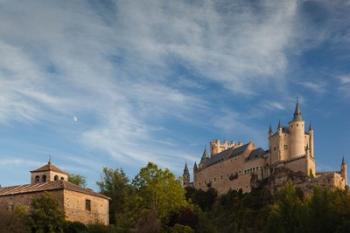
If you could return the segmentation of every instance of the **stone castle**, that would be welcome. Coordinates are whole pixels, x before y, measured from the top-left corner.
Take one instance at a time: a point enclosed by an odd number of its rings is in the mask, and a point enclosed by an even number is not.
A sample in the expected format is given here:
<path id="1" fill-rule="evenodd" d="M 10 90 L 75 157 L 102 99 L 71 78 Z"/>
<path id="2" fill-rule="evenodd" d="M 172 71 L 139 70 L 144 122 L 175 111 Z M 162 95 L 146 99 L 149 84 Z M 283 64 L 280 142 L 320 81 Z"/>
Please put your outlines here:
<path id="1" fill-rule="evenodd" d="M 225 141 L 222 143 L 218 140 L 214 140 L 210 142 L 210 156 L 205 148 L 199 164 L 195 163 L 193 169 L 193 183 L 190 182 L 190 174 L 186 163 L 183 176 L 183 182 L 184 186 L 192 186 L 197 189 L 206 190 L 211 187 L 216 189 L 220 195 L 230 190 L 241 190 L 244 192 L 250 192 L 252 187 L 264 179 L 271 188 L 275 189 L 289 181 L 305 190 L 312 189 L 314 185 L 345 189 L 347 182 L 347 166 L 344 159 L 341 164 L 341 170 L 333 172 L 316 172 L 316 163 L 314 153 L 314 131 L 310 125 L 305 132 L 305 124 L 303 119 L 299 102 L 297 100 L 293 118 L 288 124 L 288 126 L 283 126 L 279 123 L 276 131 L 274 133 L 270 125 L 268 133 L 268 149 L 257 148 L 253 142 L 249 142 L 245 144 L 239 142 Z"/>
<path id="2" fill-rule="evenodd" d="M 21 206 L 29 209 L 33 199 L 38 197 L 45 193 L 55 200 L 56 200 L 60 207 L 64 212 L 66 220 L 74 222 L 74 220 L 85 224 L 98 223 L 108 225 L 109 223 L 109 200 L 110 198 L 98 193 L 94 192 L 90 189 L 83 188 L 68 181 L 69 174 L 63 171 L 54 165 L 49 161 L 47 164 L 35 170 L 31 171 L 31 183 L 27 184 L 7 187 L 0 187 L 0 208 L 12 211 Z"/>

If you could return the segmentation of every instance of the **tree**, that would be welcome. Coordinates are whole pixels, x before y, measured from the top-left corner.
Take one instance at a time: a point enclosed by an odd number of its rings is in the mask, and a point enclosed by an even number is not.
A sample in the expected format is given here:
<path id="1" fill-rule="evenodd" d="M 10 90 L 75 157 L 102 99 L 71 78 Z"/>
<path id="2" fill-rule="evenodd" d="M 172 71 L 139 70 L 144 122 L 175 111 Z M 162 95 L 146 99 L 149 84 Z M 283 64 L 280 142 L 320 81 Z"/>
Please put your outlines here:
<path id="1" fill-rule="evenodd" d="M 21 209 L 20 207 L 16 207 L 15 211 L 10 211 L 3 209 L 0 210 L 0 233 L 10 233 L 8 232 L 15 233 L 28 233 L 30 232 L 28 227 L 26 224 L 25 214 Z"/>
<path id="2" fill-rule="evenodd" d="M 73 173 L 69 174 L 69 176 L 68 181 L 81 187 L 84 188 L 86 187 L 86 178 L 83 176 L 76 174 L 71 174 Z"/>
<path id="3" fill-rule="evenodd" d="M 111 198 L 110 207 L 109 214 L 110 212 L 110 223 L 118 226 L 123 225 L 130 225 L 136 222 L 133 220 L 129 213 L 134 209 L 132 205 L 137 203 L 135 195 L 131 186 L 128 178 L 122 169 L 109 169 L 111 168 L 103 168 L 103 174 L 101 182 L 97 182 L 101 193 Z"/>
<path id="4" fill-rule="evenodd" d="M 191 227 L 182 225 L 181 224 L 177 224 L 175 225 L 174 226 L 170 231 L 170 233 L 194 233 L 194 231 Z"/>
<path id="5" fill-rule="evenodd" d="M 308 232 L 308 209 L 306 204 L 300 199 L 298 194 L 295 188 L 292 184 L 287 184 L 277 195 L 277 201 L 272 207 L 268 221 L 266 225 L 265 232 L 284 233 L 291 233 Z"/>
<path id="6" fill-rule="evenodd" d="M 64 214 L 63 210 L 59 207 L 58 203 L 53 199 L 52 199 L 48 193 L 45 193 L 40 196 L 35 198 L 32 200 L 31 209 L 29 215 L 29 225 L 33 232 L 38 233 L 62 233 L 64 225 L 65 220 L 64 219 Z"/>
<path id="7" fill-rule="evenodd" d="M 185 196 L 185 192 L 183 188 L 180 180 L 176 178 L 174 174 L 167 169 L 161 170 L 157 165 L 152 163 L 148 163 L 146 167 L 142 168 L 138 174 L 134 179 L 132 183 L 139 193 L 141 200 L 141 205 L 143 208 L 150 209 L 154 210 L 161 219 L 167 216 L 171 212 L 187 205 L 187 202 Z"/>
<path id="8" fill-rule="evenodd" d="M 153 210 L 142 210 L 140 217 L 136 225 L 136 232 L 139 233 L 160 233 L 161 231 L 161 222 L 157 216 L 157 213 Z"/>

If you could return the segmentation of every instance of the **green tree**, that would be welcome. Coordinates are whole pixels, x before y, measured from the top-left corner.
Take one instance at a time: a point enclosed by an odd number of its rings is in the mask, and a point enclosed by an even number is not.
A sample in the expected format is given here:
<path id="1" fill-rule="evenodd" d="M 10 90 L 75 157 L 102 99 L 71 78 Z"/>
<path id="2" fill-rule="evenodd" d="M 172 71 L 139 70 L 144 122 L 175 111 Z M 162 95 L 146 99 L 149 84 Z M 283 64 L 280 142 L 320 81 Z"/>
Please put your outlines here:
<path id="1" fill-rule="evenodd" d="M 0 233 L 10 233 L 8 232 L 15 233 L 30 233 L 29 228 L 26 223 L 25 213 L 21 210 L 21 207 L 15 209 L 15 211 L 10 211 L 3 209 L 0 210 Z"/>
<path id="2" fill-rule="evenodd" d="M 176 178 L 174 174 L 167 169 L 161 170 L 157 165 L 152 163 L 148 163 L 146 167 L 142 168 L 138 174 L 133 180 L 133 184 L 138 191 L 141 198 L 141 204 L 142 208 L 150 209 L 154 210 L 161 219 L 167 216 L 171 212 L 187 205 L 187 202 L 185 196 L 185 192 L 183 188 L 180 180 Z"/>
<path id="3" fill-rule="evenodd" d="M 48 193 L 45 193 L 40 196 L 32 200 L 31 209 L 29 215 L 29 225 L 32 230 L 32 232 L 37 233 L 62 233 L 64 225 L 65 220 L 64 219 L 64 213 L 55 200 L 51 198 Z"/>
<path id="4" fill-rule="evenodd" d="M 83 188 L 86 188 L 86 178 L 83 176 L 76 174 L 71 174 L 73 173 L 69 174 L 68 181 L 79 186 Z"/>
<path id="5" fill-rule="evenodd" d="M 272 206 L 270 214 L 268 221 L 266 225 L 265 232 L 282 233 L 293 233 L 308 232 L 308 209 L 306 204 L 301 200 L 299 195 L 294 186 L 288 183 L 277 195 L 277 199 L 276 203 Z"/>
<path id="6" fill-rule="evenodd" d="M 194 233 L 194 231 L 191 227 L 182 225 L 181 224 L 177 224 L 175 225 L 171 228 L 170 233 Z"/>
<path id="7" fill-rule="evenodd" d="M 129 182 L 128 178 L 122 169 L 117 169 L 103 168 L 103 174 L 101 182 L 97 182 L 101 193 L 111 198 L 109 211 L 110 215 L 110 223 L 118 226 L 131 225 L 136 222 L 132 213 L 135 208 L 134 207 L 137 203 L 137 198 L 135 193 Z"/>

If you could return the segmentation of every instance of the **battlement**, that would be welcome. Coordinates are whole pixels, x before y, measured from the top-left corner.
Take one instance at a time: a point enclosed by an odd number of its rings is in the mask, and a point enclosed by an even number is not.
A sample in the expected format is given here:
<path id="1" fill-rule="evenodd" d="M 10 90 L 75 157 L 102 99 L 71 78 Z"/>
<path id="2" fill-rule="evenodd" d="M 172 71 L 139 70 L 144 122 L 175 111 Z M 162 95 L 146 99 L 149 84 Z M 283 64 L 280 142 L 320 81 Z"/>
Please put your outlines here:
<path id="1" fill-rule="evenodd" d="M 214 156 L 219 153 L 230 148 L 235 148 L 243 145 L 243 143 L 241 142 L 237 142 L 225 140 L 222 143 L 220 140 L 216 139 L 214 141 L 213 139 L 210 143 L 211 156 Z"/>

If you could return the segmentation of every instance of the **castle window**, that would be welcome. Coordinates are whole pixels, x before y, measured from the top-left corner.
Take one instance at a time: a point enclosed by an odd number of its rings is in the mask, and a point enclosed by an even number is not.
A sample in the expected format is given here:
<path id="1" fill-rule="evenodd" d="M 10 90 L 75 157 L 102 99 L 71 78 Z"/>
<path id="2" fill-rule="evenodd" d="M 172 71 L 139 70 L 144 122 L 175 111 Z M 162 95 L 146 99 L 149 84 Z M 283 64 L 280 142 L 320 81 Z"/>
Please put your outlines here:
<path id="1" fill-rule="evenodd" d="M 46 182 L 47 178 L 46 175 L 43 175 L 42 178 L 42 182 Z"/>
<path id="2" fill-rule="evenodd" d="M 35 183 L 39 183 L 40 182 L 40 178 L 41 177 L 37 176 L 35 178 Z"/>
<path id="3" fill-rule="evenodd" d="M 59 179 L 58 175 L 55 175 L 54 177 L 54 181 L 57 181 Z"/>
<path id="4" fill-rule="evenodd" d="M 91 211 L 91 200 L 87 199 L 85 201 L 85 210 L 90 211 Z"/>
<path id="5" fill-rule="evenodd" d="M 287 150 L 288 150 L 288 145 L 284 145 L 284 149 Z"/>
<path id="6" fill-rule="evenodd" d="M 64 179 L 64 177 L 61 177 L 62 182 Z"/>

